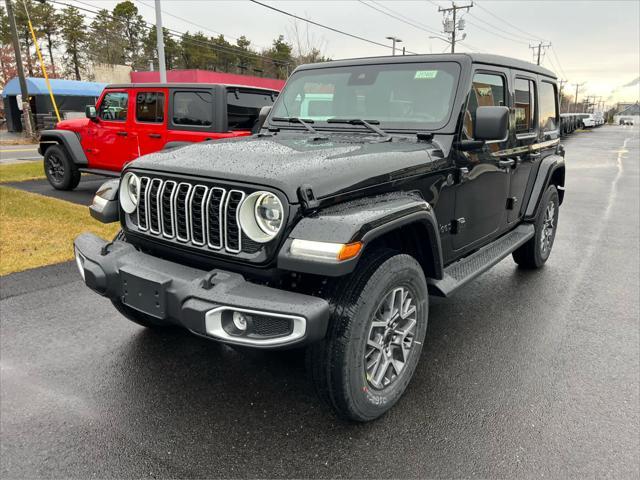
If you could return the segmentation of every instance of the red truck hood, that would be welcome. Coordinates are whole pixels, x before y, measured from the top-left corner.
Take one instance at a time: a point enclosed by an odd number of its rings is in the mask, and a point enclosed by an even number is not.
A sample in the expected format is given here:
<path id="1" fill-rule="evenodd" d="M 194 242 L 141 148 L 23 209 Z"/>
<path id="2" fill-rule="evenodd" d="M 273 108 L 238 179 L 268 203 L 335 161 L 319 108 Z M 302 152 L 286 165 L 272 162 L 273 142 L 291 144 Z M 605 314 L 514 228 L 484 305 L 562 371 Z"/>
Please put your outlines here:
<path id="1" fill-rule="evenodd" d="M 58 129 L 67 130 L 76 132 L 81 130 L 87 126 L 90 120 L 87 118 L 80 118 L 76 119 L 63 120 L 57 123 L 55 128 Z"/>

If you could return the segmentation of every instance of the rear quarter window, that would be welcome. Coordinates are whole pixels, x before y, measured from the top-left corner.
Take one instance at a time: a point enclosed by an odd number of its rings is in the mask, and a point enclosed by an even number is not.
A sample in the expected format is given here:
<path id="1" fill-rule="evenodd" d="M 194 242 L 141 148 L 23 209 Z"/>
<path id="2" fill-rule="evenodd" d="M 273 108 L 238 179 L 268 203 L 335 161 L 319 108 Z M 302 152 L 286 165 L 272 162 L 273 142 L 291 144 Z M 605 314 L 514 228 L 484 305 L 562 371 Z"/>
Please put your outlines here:
<path id="1" fill-rule="evenodd" d="M 173 110 L 172 121 L 175 125 L 207 127 L 213 125 L 213 97 L 211 93 L 202 91 L 185 91 L 183 92 L 175 92 L 173 98 Z"/>
<path id="2" fill-rule="evenodd" d="M 275 96 L 270 93 L 264 92 L 252 92 L 232 89 L 227 91 L 227 106 L 228 130 L 251 130 L 257 121 L 261 107 L 269 106 L 274 103 Z"/>

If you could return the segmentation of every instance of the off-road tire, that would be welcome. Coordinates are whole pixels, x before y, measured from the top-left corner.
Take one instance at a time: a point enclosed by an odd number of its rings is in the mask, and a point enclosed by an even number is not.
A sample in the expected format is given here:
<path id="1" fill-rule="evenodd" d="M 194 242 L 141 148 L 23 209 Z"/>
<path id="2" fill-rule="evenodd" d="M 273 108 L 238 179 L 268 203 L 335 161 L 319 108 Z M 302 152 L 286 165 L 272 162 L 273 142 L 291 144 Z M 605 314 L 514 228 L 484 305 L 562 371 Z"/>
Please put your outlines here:
<path id="1" fill-rule="evenodd" d="M 356 272 L 334 283 L 327 294 L 333 310 L 325 339 L 307 348 L 307 368 L 319 396 L 343 419 L 362 422 L 373 420 L 381 416 L 399 400 L 410 381 L 418 362 L 427 328 L 428 312 L 428 294 L 423 269 L 413 257 L 386 249 L 378 249 L 368 253 L 359 261 Z M 372 388 L 365 370 L 365 354 L 371 330 L 371 324 L 382 298 L 399 286 L 405 287 L 413 293 L 416 309 L 416 325 L 412 351 L 401 372 L 391 384 L 381 389 Z"/>
<path id="2" fill-rule="evenodd" d="M 66 150 L 63 146 L 56 144 L 48 147 L 45 152 L 43 162 L 45 174 L 50 184 L 57 190 L 72 190 L 77 187 L 81 178 L 81 174 L 78 168 L 69 156 Z"/>
<path id="3" fill-rule="evenodd" d="M 550 185 L 543 195 L 535 222 L 535 233 L 533 238 L 514 251 L 512 255 L 514 260 L 520 267 L 530 269 L 536 269 L 542 267 L 549 258 L 554 242 L 558 224 L 559 206 L 559 197 L 557 189 L 554 185 Z M 551 203 L 553 203 L 553 230 L 546 249 L 543 249 L 543 231 L 547 226 L 547 213 Z"/>

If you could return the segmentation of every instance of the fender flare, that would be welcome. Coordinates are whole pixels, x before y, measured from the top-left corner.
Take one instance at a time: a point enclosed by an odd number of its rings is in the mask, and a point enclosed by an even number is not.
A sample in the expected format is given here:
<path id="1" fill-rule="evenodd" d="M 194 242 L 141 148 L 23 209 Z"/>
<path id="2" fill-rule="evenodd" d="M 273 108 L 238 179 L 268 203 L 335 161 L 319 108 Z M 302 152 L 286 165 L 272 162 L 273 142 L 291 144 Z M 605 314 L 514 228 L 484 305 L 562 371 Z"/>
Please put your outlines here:
<path id="1" fill-rule="evenodd" d="M 442 250 L 437 220 L 431 206 L 417 194 L 409 193 L 393 193 L 374 197 L 367 197 L 329 207 L 306 217 L 302 217 L 290 232 L 279 252 L 277 262 L 278 268 L 295 272 L 315 274 L 334 277 L 346 275 L 354 271 L 360 258 L 372 242 L 393 231 L 409 226 L 421 229 L 427 237 L 419 243 L 424 248 L 423 256 L 429 267 L 426 277 L 442 278 L 443 272 Z M 361 241 L 364 245 L 358 256 L 346 261 L 338 262 L 330 262 L 291 256 L 290 249 L 293 239 L 346 244 Z"/>
<path id="2" fill-rule="evenodd" d="M 49 144 L 60 144 L 64 146 L 70 157 L 70 160 L 79 166 L 88 166 L 88 160 L 85 153 L 75 132 L 66 130 L 59 130 L 43 130 L 40 136 L 40 143 L 38 151 L 43 157 Z"/>
<path id="3" fill-rule="evenodd" d="M 536 176 L 533 188 L 526 207 L 524 216 L 525 220 L 531 220 L 536 218 L 538 211 L 540 200 L 542 196 L 554 178 L 560 190 L 560 203 L 562 203 L 564 196 L 565 170 L 565 162 L 563 156 L 553 154 L 546 157 L 542 160 Z"/>

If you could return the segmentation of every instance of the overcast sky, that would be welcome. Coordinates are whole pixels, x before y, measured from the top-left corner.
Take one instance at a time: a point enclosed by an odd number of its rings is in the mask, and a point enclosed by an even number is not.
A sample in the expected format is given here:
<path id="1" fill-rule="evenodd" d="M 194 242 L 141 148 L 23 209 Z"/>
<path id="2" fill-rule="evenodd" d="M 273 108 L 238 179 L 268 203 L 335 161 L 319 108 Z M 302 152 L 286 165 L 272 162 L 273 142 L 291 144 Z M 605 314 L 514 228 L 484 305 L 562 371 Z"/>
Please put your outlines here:
<path id="1" fill-rule="evenodd" d="M 582 93 L 607 97 L 610 101 L 638 101 L 640 94 L 640 0 L 618 1 L 613 0 L 571 1 L 554 0 L 542 1 L 478 0 L 468 14 L 464 14 L 466 39 L 456 50 L 461 51 L 475 50 L 532 60 L 529 42 L 544 40 L 552 43 L 553 48 L 546 50 L 542 63 L 571 84 L 587 82 Z M 427 38 L 442 30 L 442 14 L 438 12 L 438 6 L 450 6 L 452 2 L 421 0 L 380 0 L 363 2 L 355 0 L 292 0 L 282 1 L 262 0 L 263 2 L 296 15 L 381 43 L 391 43 L 385 37 L 394 35 L 402 39 L 407 50 L 420 53 L 440 53 L 449 47 L 442 40 Z M 245 0 L 162 0 L 164 26 L 181 31 L 202 31 L 208 35 L 223 34 L 232 42 L 241 35 L 246 35 L 256 47 L 268 47 L 276 36 L 283 33 L 289 40 L 293 36 L 294 19 Z M 334 59 L 391 54 L 390 50 L 298 21 L 299 28 L 321 47 L 324 54 Z M 148 22 L 154 22 L 153 0 L 134 0 L 141 13 Z M 111 9 L 117 2 L 110 0 L 81 0 L 87 4 Z M 371 7 L 411 21 L 414 26 L 384 14 Z M 458 5 L 469 3 L 457 0 Z"/>

